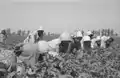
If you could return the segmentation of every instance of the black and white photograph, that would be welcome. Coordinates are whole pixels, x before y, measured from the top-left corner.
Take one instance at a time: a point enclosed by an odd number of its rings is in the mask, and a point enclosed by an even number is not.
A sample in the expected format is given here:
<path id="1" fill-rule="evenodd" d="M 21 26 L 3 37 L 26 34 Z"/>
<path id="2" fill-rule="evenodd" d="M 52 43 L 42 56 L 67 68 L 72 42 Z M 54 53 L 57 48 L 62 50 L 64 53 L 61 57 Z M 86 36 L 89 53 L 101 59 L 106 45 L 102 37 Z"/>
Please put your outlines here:
<path id="1" fill-rule="evenodd" d="M 0 78 L 120 78 L 120 0 L 0 0 Z"/>

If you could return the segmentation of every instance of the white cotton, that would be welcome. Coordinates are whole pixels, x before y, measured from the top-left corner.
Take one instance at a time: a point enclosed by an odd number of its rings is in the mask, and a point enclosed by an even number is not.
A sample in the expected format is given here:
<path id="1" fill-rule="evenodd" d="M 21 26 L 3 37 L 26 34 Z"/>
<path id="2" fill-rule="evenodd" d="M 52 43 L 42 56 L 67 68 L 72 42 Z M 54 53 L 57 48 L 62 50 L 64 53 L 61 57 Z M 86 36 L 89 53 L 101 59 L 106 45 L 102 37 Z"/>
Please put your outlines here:
<path id="1" fill-rule="evenodd" d="M 49 46 L 54 50 L 58 49 L 59 45 L 61 42 L 62 41 L 58 38 L 56 39 L 54 39 L 50 41 L 48 41 Z"/>
<path id="2" fill-rule="evenodd" d="M 106 48 L 106 43 L 103 41 L 101 41 L 101 48 Z"/>
<path id="3" fill-rule="evenodd" d="M 76 33 L 76 37 L 82 37 L 83 36 L 81 31 L 79 31 Z"/>
<path id="4" fill-rule="evenodd" d="M 102 36 L 101 39 L 101 48 L 106 48 L 106 43 L 104 42 L 108 40 L 108 37 L 106 36 Z"/>
<path id="5" fill-rule="evenodd" d="M 33 70 L 30 68 L 29 67 L 28 74 L 30 74 L 31 75 L 36 73 L 31 71 Z"/>
<path id="6" fill-rule="evenodd" d="M 17 68 L 17 74 L 20 75 L 24 74 L 25 70 L 25 68 L 23 68 L 23 67 L 18 65 Z"/>
<path id="7" fill-rule="evenodd" d="M 60 55 L 58 53 L 53 51 L 49 51 L 48 53 L 54 57 Z"/>
<path id="8" fill-rule="evenodd" d="M 84 41 L 82 37 L 82 40 L 80 42 L 81 44 L 81 48 L 84 49 L 83 45 Z"/>
<path id="9" fill-rule="evenodd" d="M 41 40 L 43 41 L 39 41 L 38 44 L 38 48 L 40 52 L 40 53 L 44 53 L 49 51 L 50 49 L 50 47 L 47 41 Z"/>
<path id="10" fill-rule="evenodd" d="M 96 41 L 99 39 L 93 38 L 91 41 L 91 48 L 95 48 L 97 46 Z"/>
<path id="11" fill-rule="evenodd" d="M 97 40 L 101 40 L 101 36 L 97 36 L 96 38 Z"/>

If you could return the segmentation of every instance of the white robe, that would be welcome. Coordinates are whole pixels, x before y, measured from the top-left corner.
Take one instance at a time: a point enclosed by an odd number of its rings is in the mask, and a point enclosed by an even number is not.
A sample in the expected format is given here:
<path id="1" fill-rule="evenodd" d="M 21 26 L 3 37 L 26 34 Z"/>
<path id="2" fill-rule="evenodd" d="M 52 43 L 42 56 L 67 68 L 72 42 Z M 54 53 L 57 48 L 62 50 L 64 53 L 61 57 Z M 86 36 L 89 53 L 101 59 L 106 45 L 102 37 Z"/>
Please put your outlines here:
<path id="1" fill-rule="evenodd" d="M 35 34 L 38 38 L 37 31 L 33 31 L 35 32 L 31 32 L 24 41 L 24 43 L 34 43 L 35 41 Z"/>
<path id="2" fill-rule="evenodd" d="M 60 55 L 58 54 L 59 50 L 59 45 L 61 42 L 62 41 L 58 38 L 56 39 L 54 39 L 48 42 L 48 44 L 50 47 L 50 51 L 48 53 L 54 57 Z"/>
<path id="3" fill-rule="evenodd" d="M 98 45 L 96 43 L 97 39 L 95 38 L 94 37 L 91 41 L 91 48 L 94 48 Z"/>
<path id="4" fill-rule="evenodd" d="M 48 41 L 48 43 L 51 48 L 51 50 L 56 51 L 58 51 L 59 45 L 61 42 L 59 38 L 55 39 L 54 39 L 50 41 Z"/>
<path id="5" fill-rule="evenodd" d="M 105 43 L 108 39 L 108 37 L 106 36 L 102 36 L 101 39 L 101 48 L 106 48 L 106 43 Z"/>

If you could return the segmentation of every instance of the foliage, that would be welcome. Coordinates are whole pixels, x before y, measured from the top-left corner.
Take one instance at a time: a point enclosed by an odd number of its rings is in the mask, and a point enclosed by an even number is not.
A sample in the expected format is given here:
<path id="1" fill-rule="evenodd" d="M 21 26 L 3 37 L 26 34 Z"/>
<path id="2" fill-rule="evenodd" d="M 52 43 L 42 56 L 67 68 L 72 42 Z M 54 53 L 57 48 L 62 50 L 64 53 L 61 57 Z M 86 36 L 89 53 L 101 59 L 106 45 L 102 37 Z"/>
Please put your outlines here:
<path id="1" fill-rule="evenodd" d="M 60 75 L 69 75 L 73 77 L 74 78 L 119 78 L 120 76 L 120 54 L 119 52 L 120 48 L 117 47 L 117 46 L 113 46 L 107 49 L 97 49 L 99 48 L 92 50 L 92 54 L 90 55 L 86 53 L 88 52 L 81 51 L 83 50 L 78 51 L 74 54 L 70 53 L 61 53 L 60 55 L 62 58 L 62 60 L 56 58 L 49 55 L 47 55 L 49 56 L 45 58 L 48 60 L 42 61 L 44 62 L 38 64 L 38 69 L 37 73 L 40 75 L 42 75 L 42 78 L 54 78 L 55 75 L 55 78 L 56 78 Z M 81 52 L 83 53 L 82 57 L 79 57 Z"/>
<path id="2" fill-rule="evenodd" d="M 59 59 L 51 56 L 47 54 L 46 55 L 46 60 L 37 64 L 38 71 L 37 69 L 36 75 L 41 77 L 42 78 L 57 78 L 61 75 L 69 75 L 73 77 L 74 78 L 120 78 L 120 47 L 115 45 L 105 49 L 97 48 L 92 50 L 92 54 L 90 55 L 86 52 L 81 50 L 77 51 L 76 52 L 75 54 L 69 53 L 60 53 L 60 57 L 63 59 Z M 23 41 L 26 37 L 26 36 L 21 35 L 21 32 L 24 32 L 20 30 L 19 29 L 18 33 L 15 33 L 8 36 L 7 43 L 8 44 L 11 46 L 13 46 L 18 43 Z M 52 37 L 49 33 L 49 35 L 45 35 L 44 38 L 46 40 L 51 40 L 58 37 L 60 35 L 52 35 Z M 105 30 L 102 30 L 103 33 L 107 32 L 107 30 L 103 29 Z M 94 33 L 99 33 L 99 31 L 94 31 Z M 109 29 L 109 33 L 113 34 L 113 30 L 111 33 Z M 27 34 L 30 32 L 29 30 Z M 10 31 L 11 30 L 7 31 L 10 32 Z"/>

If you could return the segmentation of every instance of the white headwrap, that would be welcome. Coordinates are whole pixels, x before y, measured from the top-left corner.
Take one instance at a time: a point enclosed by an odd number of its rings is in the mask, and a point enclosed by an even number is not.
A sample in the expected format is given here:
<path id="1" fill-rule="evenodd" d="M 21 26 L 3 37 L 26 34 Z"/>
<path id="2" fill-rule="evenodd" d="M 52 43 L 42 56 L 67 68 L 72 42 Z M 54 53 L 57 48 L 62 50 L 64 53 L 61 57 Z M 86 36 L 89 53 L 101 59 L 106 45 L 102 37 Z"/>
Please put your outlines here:
<path id="1" fill-rule="evenodd" d="M 63 32 L 60 36 L 61 41 L 68 41 L 68 40 L 72 41 L 71 35 L 67 32 Z"/>
<path id="2" fill-rule="evenodd" d="M 44 30 L 42 26 L 40 26 L 38 30 Z"/>
<path id="3" fill-rule="evenodd" d="M 76 36 L 77 37 L 82 37 L 83 36 L 81 31 L 77 31 Z"/>
<path id="4" fill-rule="evenodd" d="M 92 35 L 93 34 L 90 30 L 89 32 L 88 30 L 87 35 Z"/>
<path id="5" fill-rule="evenodd" d="M 90 37 L 88 36 L 84 36 L 83 39 L 83 41 L 91 41 Z"/>

